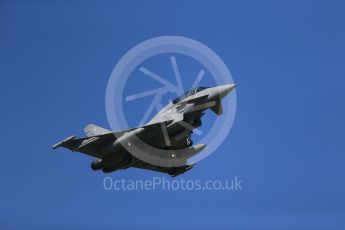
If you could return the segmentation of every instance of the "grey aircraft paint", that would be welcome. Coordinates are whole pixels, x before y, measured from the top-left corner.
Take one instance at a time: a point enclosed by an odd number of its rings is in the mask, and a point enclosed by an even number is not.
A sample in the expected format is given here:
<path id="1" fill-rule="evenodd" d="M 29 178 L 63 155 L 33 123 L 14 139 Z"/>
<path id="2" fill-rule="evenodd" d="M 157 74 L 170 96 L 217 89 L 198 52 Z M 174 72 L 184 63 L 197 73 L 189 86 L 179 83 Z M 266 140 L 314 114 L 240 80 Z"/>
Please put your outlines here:
<path id="1" fill-rule="evenodd" d="M 194 166 L 187 163 L 188 159 L 202 151 L 207 146 L 203 144 L 194 145 L 191 136 L 193 130 L 201 126 L 201 118 L 207 109 L 210 109 L 219 116 L 223 113 L 221 100 L 233 90 L 237 86 L 234 84 L 228 84 L 215 87 L 199 87 L 188 91 L 167 105 L 158 113 L 144 126 L 118 132 L 114 132 L 97 126 L 92 124 L 86 126 L 84 130 L 86 135 L 83 139 L 72 136 L 54 145 L 53 149 L 60 147 L 64 147 L 73 151 L 80 152 L 96 158 L 91 165 L 92 170 L 101 170 L 106 173 L 114 172 L 114 171 L 131 167 L 157 171 L 170 174 L 172 176 L 177 176 L 189 170 Z"/>

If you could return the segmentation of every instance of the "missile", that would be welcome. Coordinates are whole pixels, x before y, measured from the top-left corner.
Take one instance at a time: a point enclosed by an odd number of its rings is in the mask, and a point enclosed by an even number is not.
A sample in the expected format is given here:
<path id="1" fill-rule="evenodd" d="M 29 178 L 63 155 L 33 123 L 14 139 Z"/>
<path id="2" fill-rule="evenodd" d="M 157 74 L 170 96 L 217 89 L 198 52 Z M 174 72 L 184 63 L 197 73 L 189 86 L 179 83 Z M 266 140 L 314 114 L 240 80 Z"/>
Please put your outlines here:
<path id="1" fill-rule="evenodd" d="M 73 136 L 71 136 L 65 139 L 64 140 L 53 145 L 52 148 L 55 149 L 61 146 L 64 146 L 64 144 L 68 144 L 68 143 L 73 141 L 76 137 L 75 135 Z"/>

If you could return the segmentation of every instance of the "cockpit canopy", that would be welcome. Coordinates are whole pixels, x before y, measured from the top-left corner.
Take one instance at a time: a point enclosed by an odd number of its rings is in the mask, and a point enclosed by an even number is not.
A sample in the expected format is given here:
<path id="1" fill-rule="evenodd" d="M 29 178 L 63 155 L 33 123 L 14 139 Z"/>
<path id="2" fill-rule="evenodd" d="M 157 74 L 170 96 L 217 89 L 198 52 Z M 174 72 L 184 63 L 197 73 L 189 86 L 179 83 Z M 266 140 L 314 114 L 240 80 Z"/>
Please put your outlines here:
<path id="1" fill-rule="evenodd" d="M 208 87 L 199 87 L 195 88 L 185 92 L 185 93 L 181 95 L 174 100 L 173 99 L 173 104 L 176 104 L 181 101 L 185 99 L 185 98 L 195 94 L 201 91 L 210 88 Z"/>

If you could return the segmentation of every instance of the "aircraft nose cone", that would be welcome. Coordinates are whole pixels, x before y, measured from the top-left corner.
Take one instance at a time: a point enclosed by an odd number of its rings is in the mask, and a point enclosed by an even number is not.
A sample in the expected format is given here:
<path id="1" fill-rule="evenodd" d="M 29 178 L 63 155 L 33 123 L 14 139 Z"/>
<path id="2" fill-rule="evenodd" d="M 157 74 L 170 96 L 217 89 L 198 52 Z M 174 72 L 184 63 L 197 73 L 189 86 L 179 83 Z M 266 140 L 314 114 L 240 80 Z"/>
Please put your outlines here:
<path id="1" fill-rule="evenodd" d="M 221 86 L 220 87 L 220 94 L 221 98 L 222 98 L 229 94 L 237 85 L 235 84 L 229 84 Z"/>

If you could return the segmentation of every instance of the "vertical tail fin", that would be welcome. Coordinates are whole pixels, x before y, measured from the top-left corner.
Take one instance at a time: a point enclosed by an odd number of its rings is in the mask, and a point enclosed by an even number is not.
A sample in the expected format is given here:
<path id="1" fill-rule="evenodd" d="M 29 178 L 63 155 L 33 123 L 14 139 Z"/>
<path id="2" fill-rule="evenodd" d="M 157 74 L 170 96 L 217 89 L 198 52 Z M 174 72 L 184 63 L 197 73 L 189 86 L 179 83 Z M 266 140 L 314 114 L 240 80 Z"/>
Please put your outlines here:
<path id="1" fill-rule="evenodd" d="M 84 129 L 84 131 L 87 137 L 93 136 L 100 135 L 108 133 L 112 132 L 111 131 L 95 125 L 94 124 L 91 124 L 87 125 Z"/>

